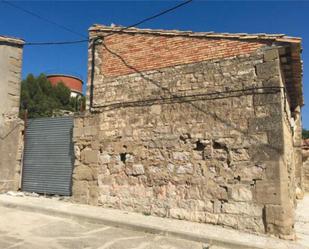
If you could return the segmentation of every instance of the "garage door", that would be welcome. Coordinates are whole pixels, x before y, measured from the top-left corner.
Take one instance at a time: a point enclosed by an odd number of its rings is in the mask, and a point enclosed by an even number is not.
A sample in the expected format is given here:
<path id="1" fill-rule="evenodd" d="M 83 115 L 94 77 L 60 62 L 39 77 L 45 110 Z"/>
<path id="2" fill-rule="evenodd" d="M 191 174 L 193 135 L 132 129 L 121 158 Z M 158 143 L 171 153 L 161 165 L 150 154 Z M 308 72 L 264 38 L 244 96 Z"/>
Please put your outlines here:
<path id="1" fill-rule="evenodd" d="M 28 192 L 33 192 L 45 194 L 71 195 L 72 175 L 72 171 L 74 163 L 74 152 L 72 140 L 73 122 L 73 117 L 57 117 L 55 118 L 43 118 L 29 119 L 27 122 L 27 127 L 25 135 L 25 140 L 24 161 L 22 179 L 22 190 Z"/>

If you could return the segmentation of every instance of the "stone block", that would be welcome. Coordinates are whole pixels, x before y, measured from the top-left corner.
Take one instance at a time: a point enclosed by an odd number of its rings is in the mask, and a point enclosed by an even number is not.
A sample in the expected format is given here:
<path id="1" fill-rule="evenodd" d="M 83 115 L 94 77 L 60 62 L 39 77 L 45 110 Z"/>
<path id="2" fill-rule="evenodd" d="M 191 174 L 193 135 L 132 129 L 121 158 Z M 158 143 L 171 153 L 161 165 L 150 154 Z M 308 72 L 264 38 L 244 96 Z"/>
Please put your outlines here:
<path id="1" fill-rule="evenodd" d="M 203 151 L 203 159 L 211 159 L 213 155 L 213 148 L 211 144 L 207 144 L 209 145 L 206 145 Z"/>
<path id="2" fill-rule="evenodd" d="M 284 140 L 283 135 L 284 135 L 282 130 L 280 129 L 273 130 L 269 131 L 268 132 L 268 140 L 271 147 L 272 148 L 277 150 L 277 153 L 284 153 Z M 276 120 L 273 121 L 276 122 Z"/>
<path id="3" fill-rule="evenodd" d="M 127 153 L 125 155 L 125 162 L 128 163 L 133 163 L 135 158 L 134 159 L 134 155 Z"/>
<path id="4" fill-rule="evenodd" d="M 170 163 L 167 165 L 168 172 L 172 174 L 173 172 L 174 174 L 175 165 Z"/>
<path id="5" fill-rule="evenodd" d="M 262 84 L 264 85 L 262 86 L 269 87 L 281 87 L 282 85 L 282 81 L 279 75 L 277 76 L 275 76 L 271 78 L 263 80 Z"/>
<path id="6" fill-rule="evenodd" d="M 74 128 L 82 128 L 83 126 L 83 118 L 76 118 L 78 117 L 74 118 Z"/>
<path id="7" fill-rule="evenodd" d="M 265 212 L 265 217 L 267 225 L 267 232 L 268 232 L 279 235 L 293 235 L 294 215 L 294 211 L 293 207 L 289 204 L 284 204 L 282 205 L 266 205 Z"/>
<path id="8" fill-rule="evenodd" d="M 279 58 L 279 54 L 278 49 L 267 49 L 269 50 L 265 50 L 264 53 L 264 60 L 265 62 L 272 61 L 273 61 Z"/>
<path id="9" fill-rule="evenodd" d="M 99 159 L 99 152 L 96 150 L 85 150 L 83 151 L 85 163 L 88 164 L 97 164 Z"/>
<path id="10" fill-rule="evenodd" d="M 94 126 L 87 126 L 83 128 L 84 135 L 87 136 L 93 136 L 98 134 L 98 127 Z"/>
<path id="11" fill-rule="evenodd" d="M 84 134 L 83 129 L 84 128 L 73 128 L 73 137 L 76 138 L 80 137 Z"/>
<path id="12" fill-rule="evenodd" d="M 94 150 L 99 150 L 100 148 L 100 142 L 96 139 L 92 141 L 91 144 L 91 148 Z"/>
<path id="13" fill-rule="evenodd" d="M 195 200 L 197 201 L 192 201 L 194 207 L 199 210 L 204 208 L 205 207 L 205 203 L 201 201 L 198 201 L 201 199 L 201 195 L 198 187 L 196 186 L 191 186 L 186 192 L 186 198 L 191 200 Z"/>
<path id="14" fill-rule="evenodd" d="M 217 224 L 225 226 L 231 227 L 236 229 L 238 226 L 238 217 L 237 215 L 225 214 L 218 214 L 218 219 Z"/>
<path id="15" fill-rule="evenodd" d="M 177 208 L 171 208 L 169 211 L 169 216 L 172 218 L 183 220 L 183 219 L 187 220 L 191 220 L 190 219 L 191 216 L 189 211 L 185 209 Z"/>
<path id="16" fill-rule="evenodd" d="M 212 157 L 215 159 L 222 161 L 226 161 L 228 157 L 228 155 L 227 150 L 223 149 L 213 149 Z"/>
<path id="17" fill-rule="evenodd" d="M 219 215 L 217 214 L 210 213 L 206 212 L 205 215 L 205 222 L 208 223 L 213 224 L 217 224 L 219 219 Z"/>
<path id="18" fill-rule="evenodd" d="M 222 213 L 233 214 L 243 215 L 247 215 L 253 217 L 262 217 L 262 206 L 259 206 L 259 205 L 242 202 L 227 202 L 222 205 Z"/>
<path id="19" fill-rule="evenodd" d="M 273 94 L 257 94 L 253 96 L 253 100 L 254 106 L 264 106 L 268 108 L 268 112 L 271 112 L 272 110 L 272 114 L 275 115 L 275 114 L 280 116 L 282 115 L 281 111 L 281 107 L 282 97 L 280 92 Z"/>
<path id="20" fill-rule="evenodd" d="M 88 182 L 86 181 L 73 181 L 72 192 L 73 200 L 80 203 L 87 203 L 88 201 Z"/>
<path id="21" fill-rule="evenodd" d="M 81 156 L 81 154 L 80 149 L 78 145 L 75 145 L 74 148 L 74 154 L 76 159 L 79 160 L 80 160 Z"/>
<path id="22" fill-rule="evenodd" d="M 254 118 L 250 119 L 249 122 L 249 132 L 252 133 L 258 133 L 268 131 L 274 132 L 274 131 L 278 130 L 279 127 L 278 127 L 281 122 L 282 122 L 281 117 L 282 116 L 277 117 L 271 116 L 273 117 Z M 280 129 L 279 131 L 281 131 Z"/>
<path id="23" fill-rule="evenodd" d="M 231 199 L 235 201 L 250 202 L 252 201 L 253 197 L 251 189 L 250 190 L 248 186 L 234 186 L 230 188 L 228 192 Z"/>
<path id="24" fill-rule="evenodd" d="M 106 152 L 104 152 L 100 154 L 99 159 L 100 164 L 106 164 L 111 162 L 111 156 Z"/>
<path id="25" fill-rule="evenodd" d="M 116 174 L 122 171 L 123 169 L 124 171 L 124 164 L 121 162 L 117 162 L 119 163 L 112 163 L 108 165 L 109 170 L 111 174 Z"/>
<path id="26" fill-rule="evenodd" d="M 100 185 L 107 185 L 112 186 L 115 182 L 115 177 L 111 175 L 99 175 L 98 177 L 98 181 Z"/>
<path id="27" fill-rule="evenodd" d="M 219 186 L 216 184 L 210 185 L 210 183 L 207 187 L 207 193 L 212 199 L 223 200 L 228 200 L 228 196 L 227 191 L 224 187 Z"/>
<path id="28" fill-rule="evenodd" d="M 238 217 L 238 229 L 240 230 L 253 232 L 261 234 L 265 233 L 265 225 L 264 227 L 263 219 L 260 217 Z"/>
<path id="29" fill-rule="evenodd" d="M 150 112 L 152 114 L 158 115 L 161 114 L 161 106 L 159 105 L 153 105 L 152 107 L 151 105 Z"/>
<path id="30" fill-rule="evenodd" d="M 277 181 L 271 180 L 273 181 L 257 181 L 256 184 L 254 194 L 255 199 L 257 203 L 264 204 L 275 204 L 280 205 L 281 201 L 280 186 L 279 178 Z"/>
<path id="31" fill-rule="evenodd" d="M 203 160 L 204 159 L 203 154 L 201 151 L 193 151 L 192 159 L 193 158 L 195 160 Z"/>
<path id="32" fill-rule="evenodd" d="M 187 161 L 189 157 L 188 153 L 186 152 L 173 152 L 173 159 L 179 161 Z"/>
<path id="33" fill-rule="evenodd" d="M 245 149 L 235 149 L 230 151 L 230 157 L 232 161 L 246 161 L 250 159 L 250 157 L 247 150 Z"/>
<path id="34" fill-rule="evenodd" d="M 192 164 L 190 163 L 186 163 L 188 164 L 178 166 L 176 170 L 176 174 L 193 174 L 194 168 Z"/>
<path id="35" fill-rule="evenodd" d="M 193 211 L 191 214 L 190 219 L 194 222 L 205 223 L 206 221 L 205 212 Z"/>
<path id="36" fill-rule="evenodd" d="M 279 75 L 279 62 L 277 61 L 270 61 L 266 62 L 256 65 L 256 70 L 258 78 L 263 79 L 268 79 Z"/>
<path id="37" fill-rule="evenodd" d="M 94 182 L 90 184 L 89 189 L 89 193 L 88 204 L 93 205 L 98 205 L 99 189 L 97 185 L 96 186 L 96 182 Z"/>
<path id="38" fill-rule="evenodd" d="M 74 170 L 73 177 L 73 179 L 77 180 L 81 180 L 92 181 L 94 179 L 92 171 L 90 167 L 83 165 L 79 165 L 81 166 L 77 166 Z"/>
<path id="39" fill-rule="evenodd" d="M 133 164 L 132 169 L 132 175 L 134 176 L 143 175 L 145 173 L 144 166 L 141 164 Z"/>
<path id="40" fill-rule="evenodd" d="M 216 199 L 215 199 L 213 204 L 214 212 L 215 213 L 221 213 L 222 204 L 221 201 L 220 201 Z"/>

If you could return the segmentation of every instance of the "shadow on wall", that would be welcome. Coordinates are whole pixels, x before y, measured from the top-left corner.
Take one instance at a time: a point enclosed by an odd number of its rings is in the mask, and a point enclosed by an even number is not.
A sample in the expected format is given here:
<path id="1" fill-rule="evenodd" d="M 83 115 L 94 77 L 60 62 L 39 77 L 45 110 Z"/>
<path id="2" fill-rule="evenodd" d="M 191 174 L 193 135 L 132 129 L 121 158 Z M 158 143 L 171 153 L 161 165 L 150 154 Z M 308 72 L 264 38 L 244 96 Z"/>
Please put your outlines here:
<path id="1" fill-rule="evenodd" d="M 286 100 L 286 91 L 285 87 L 281 86 L 259 87 L 255 87 L 239 89 L 235 89 L 218 92 L 194 95 L 184 96 L 179 95 L 175 94 L 166 87 L 161 86 L 160 82 L 158 82 L 150 78 L 145 74 L 126 62 L 125 59 L 118 54 L 107 47 L 103 40 L 100 44 L 110 53 L 118 58 L 127 67 L 132 70 L 148 82 L 154 85 L 163 91 L 164 95 L 158 97 L 159 98 L 136 101 L 128 102 L 123 102 L 114 104 L 106 105 L 93 105 L 94 89 L 95 48 L 97 40 L 98 39 L 94 39 L 92 45 L 91 75 L 90 98 L 90 109 L 92 112 L 96 112 L 96 108 L 102 108 L 102 110 L 111 110 L 124 107 L 137 106 L 150 106 L 155 104 L 170 103 L 187 103 L 203 114 L 210 115 L 215 119 L 223 123 L 228 127 L 236 130 L 244 135 L 249 135 L 240 129 L 236 125 L 232 123 L 228 123 L 225 119 L 221 118 L 214 112 L 206 111 L 202 108 L 196 104 L 192 103 L 193 101 L 206 100 L 212 100 L 228 98 L 233 97 L 239 97 L 247 95 L 271 95 L 283 92 Z M 280 154 L 283 152 L 283 148 L 279 148 L 270 144 L 265 145 Z M 161 70 L 156 70 L 159 72 Z M 223 75 L 223 72 L 220 73 Z"/>

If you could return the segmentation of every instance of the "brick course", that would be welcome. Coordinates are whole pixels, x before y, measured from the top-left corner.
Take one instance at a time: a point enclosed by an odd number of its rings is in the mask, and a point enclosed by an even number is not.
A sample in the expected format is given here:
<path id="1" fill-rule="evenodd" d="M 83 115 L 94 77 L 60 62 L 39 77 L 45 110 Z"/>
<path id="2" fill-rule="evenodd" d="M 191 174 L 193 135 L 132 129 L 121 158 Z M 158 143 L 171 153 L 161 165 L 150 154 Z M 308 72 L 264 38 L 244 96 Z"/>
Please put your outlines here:
<path id="1" fill-rule="evenodd" d="M 178 36 L 177 37 L 139 34 L 115 34 L 111 37 L 105 38 L 104 42 L 108 49 L 118 54 L 125 60 L 127 64 L 133 67 L 138 71 L 144 71 L 197 62 L 208 60 L 224 58 L 251 53 L 265 45 L 270 43 L 266 41 L 244 41 L 233 39 L 195 38 Z M 104 76 L 116 76 L 134 73 L 135 71 L 126 66 L 117 56 L 113 55 L 102 46 L 103 61 L 102 68 Z"/>

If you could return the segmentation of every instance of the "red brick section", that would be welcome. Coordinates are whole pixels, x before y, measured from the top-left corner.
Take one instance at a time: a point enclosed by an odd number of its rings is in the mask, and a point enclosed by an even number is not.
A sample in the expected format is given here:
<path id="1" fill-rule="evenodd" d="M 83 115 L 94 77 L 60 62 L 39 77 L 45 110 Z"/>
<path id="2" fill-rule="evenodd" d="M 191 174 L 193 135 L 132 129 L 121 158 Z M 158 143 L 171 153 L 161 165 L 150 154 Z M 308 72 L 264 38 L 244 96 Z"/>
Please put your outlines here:
<path id="1" fill-rule="evenodd" d="M 125 60 L 127 64 L 139 71 L 144 71 L 197 62 L 213 59 L 230 57 L 238 55 L 251 53 L 262 46 L 268 43 L 265 41 L 246 41 L 234 39 L 203 38 L 199 38 L 180 36 L 151 35 L 147 34 L 116 34 L 105 38 L 105 43 L 108 48 L 119 55 Z M 103 74 L 106 76 L 116 76 L 134 73 L 134 71 L 127 66 L 118 58 L 109 52 L 102 46 L 103 66 Z"/>

